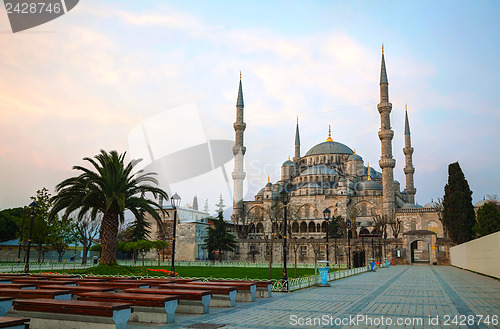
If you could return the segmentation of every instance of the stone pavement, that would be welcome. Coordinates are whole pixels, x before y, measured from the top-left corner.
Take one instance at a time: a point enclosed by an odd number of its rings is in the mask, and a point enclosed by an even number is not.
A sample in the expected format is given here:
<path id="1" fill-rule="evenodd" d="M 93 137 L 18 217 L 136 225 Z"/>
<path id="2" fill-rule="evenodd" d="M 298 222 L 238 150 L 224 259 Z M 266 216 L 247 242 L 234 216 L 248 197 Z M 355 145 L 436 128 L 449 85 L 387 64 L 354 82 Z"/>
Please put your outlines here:
<path id="1" fill-rule="evenodd" d="M 274 293 L 271 299 L 259 299 L 254 303 L 238 303 L 236 307 L 229 309 L 211 308 L 209 314 L 201 316 L 176 315 L 176 322 L 168 325 L 152 325 L 129 323 L 127 329 L 192 328 L 245 328 L 252 329 L 269 328 L 273 329 L 284 328 L 500 328 L 498 316 L 500 316 L 500 281 L 448 266 L 412 265 L 414 266 L 397 266 L 379 269 L 374 273 L 370 272 L 331 282 L 332 287 L 315 287 L 287 294 Z"/>

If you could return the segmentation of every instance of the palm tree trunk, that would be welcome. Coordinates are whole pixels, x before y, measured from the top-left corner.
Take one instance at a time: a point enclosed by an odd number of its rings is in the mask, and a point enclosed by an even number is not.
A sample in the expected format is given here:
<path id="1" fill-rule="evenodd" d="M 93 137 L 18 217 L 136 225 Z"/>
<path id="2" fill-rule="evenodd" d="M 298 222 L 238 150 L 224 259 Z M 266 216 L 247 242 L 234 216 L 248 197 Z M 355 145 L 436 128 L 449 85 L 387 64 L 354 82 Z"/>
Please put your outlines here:
<path id="1" fill-rule="evenodd" d="M 103 217 L 101 225 L 101 243 L 102 249 L 100 261 L 100 265 L 105 265 L 112 264 L 116 263 L 117 234 L 118 232 L 118 214 L 107 212 Z"/>

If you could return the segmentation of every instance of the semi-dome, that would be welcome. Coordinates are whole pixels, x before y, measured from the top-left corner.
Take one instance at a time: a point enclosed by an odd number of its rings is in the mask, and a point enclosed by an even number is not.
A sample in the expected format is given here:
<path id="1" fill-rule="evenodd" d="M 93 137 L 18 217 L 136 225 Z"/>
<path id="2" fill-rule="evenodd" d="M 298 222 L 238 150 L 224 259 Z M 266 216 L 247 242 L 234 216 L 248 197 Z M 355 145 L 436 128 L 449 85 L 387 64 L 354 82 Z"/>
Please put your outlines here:
<path id="1" fill-rule="evenodd" d="M 348 161 L 353 161 L 357 160 L 361 161 L 363 160 L 362 157 L 357 154 L 353 154 L 348 157 Z"/>
<path id="2" fill-rule="evenodd" d="M 301 173 L 301 176 L 310 175 L 337 175 L 338 173 L 333 169 L 329 168 L 325 166 L 314 166 L 307 169 Z"/>
<path id="3" fill-rule="evenodd" d="M 305 155 L 306 156 L 316 155 L 329 154 L 347 154 L 352 155 L 353 151 L 347 146 L 338 142 L 329 141 L 318 144 L 310 149 Z"/>
<path id="4" fill-rule="evenodd" d="M 383 189 L 381 184 L 379 182 L 371 180 L 366 180 L 368 181 L 359 182 L 361 183 L 356 184 L 356 190 L 360 191 L 365 190 L 381 190 Z"/>
<path id="5" fill-rule="evenodd" d="M 283 163 L 282 166 L 295 166 L 295 162 L 294 162 L 289 159 Z"/>
<path id="6" fill-rule="evenodd" d="M 264 188 L 262 188 L 262 190 L 261 188 L 257 194 L 257 196 L 265 195 L 264 194 Z"/>
<path id="7" fill-rule="evenodd" d="M 322 187 L 319 183 L 315 182 L 309 182 L 304 184 L 303 185 L 299 187 L 302 188 L 320 188 Z"/>

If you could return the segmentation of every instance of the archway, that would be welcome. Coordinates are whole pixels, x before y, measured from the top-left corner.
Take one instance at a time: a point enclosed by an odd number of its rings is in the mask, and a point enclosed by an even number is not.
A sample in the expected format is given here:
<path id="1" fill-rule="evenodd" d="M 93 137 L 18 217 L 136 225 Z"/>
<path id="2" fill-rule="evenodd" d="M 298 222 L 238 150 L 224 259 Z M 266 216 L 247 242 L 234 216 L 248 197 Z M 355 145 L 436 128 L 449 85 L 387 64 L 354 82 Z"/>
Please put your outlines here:
<path id="1" fill-rule="evenodd" d="M 436 240 L 436 233 L 428 230 L 411 230 L 403 233 L 408 252 L 407 253 L 407 260 L 408 264 L 428 263 L 436 264 L 436 252 L 435 248 Z"/>

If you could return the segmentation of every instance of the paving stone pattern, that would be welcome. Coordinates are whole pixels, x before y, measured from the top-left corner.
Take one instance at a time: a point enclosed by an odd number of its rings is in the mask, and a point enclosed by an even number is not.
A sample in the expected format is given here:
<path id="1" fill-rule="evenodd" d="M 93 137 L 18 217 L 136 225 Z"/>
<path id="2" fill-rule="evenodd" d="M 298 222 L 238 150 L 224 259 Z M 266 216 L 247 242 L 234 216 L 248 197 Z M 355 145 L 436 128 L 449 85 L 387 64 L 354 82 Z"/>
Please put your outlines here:
<path id="1" fill-rule="evenodd" d="M 315 287 L 287 294 L 274 293 L 271 299 L 259 299 L 254 303 L 237 303 L 236 307 L 229 309 L 211 308 L 209 314 L 200 316 L 176 315 L 176 322 L 168 325 L 153 325 L 129 323 L 127 329 L 165 328 L 172 329 L 189 327 L 194 328 L 214 328 L 215 326 L 226 329 L 245 328 L 252 329 L 268 328 L 272 329 L 285 328 L 500 328 L 499 324 L 491 320 L 500 317 L 500 281 L 449 266 L 412 265 L 414 266 L 396 266 L 382 269 L 331 282 L 332 287 Z M 489 319 L 489 323 L 478 323 L 481 316 L 483 321 Z"/>

